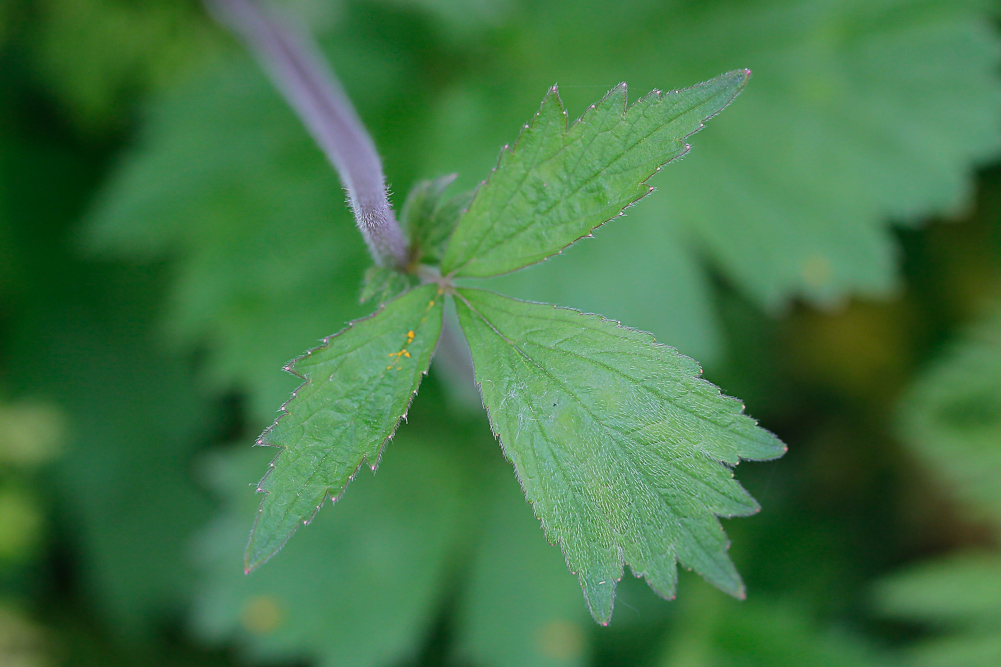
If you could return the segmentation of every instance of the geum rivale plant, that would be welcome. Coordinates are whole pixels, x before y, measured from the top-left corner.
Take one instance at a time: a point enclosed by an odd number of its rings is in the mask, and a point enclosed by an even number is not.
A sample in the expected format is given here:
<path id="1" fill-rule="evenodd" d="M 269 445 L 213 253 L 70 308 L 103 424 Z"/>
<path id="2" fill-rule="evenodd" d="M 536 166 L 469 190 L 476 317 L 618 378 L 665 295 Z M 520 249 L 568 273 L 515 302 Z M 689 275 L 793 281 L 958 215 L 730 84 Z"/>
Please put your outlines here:
<path id="1" fill-rule="evenodd" d="M 366 274 L 363 298 L 380 297 L 377 312 L 351 324 L 284 368 L 305 380 L 256 444 L 282 448 L 257 489 L 265 495 L 246 551 L 247 572 L 274 556 L 299 526 L 308 523 L 328 496 L 336 500 L 363 463 L 374 469 L 427 371 L 442 330 L 445 299 L 454 299 L 490 423 L 550 541 L 561 546 L 570 570 L 577 574 L 592 615 L 602 625 L 610 621 L 615 589 L 626 563 L 662 597 L 674 597 L 679 562 L 731 595 L 743 597 L 743 584 L 727 553 L 728 541 L 717 517 L 749 516 L 759 507 L 733 477 L 732 468 L 741 460 L 769 460 L 784 454 L 784 444 L 743 413 L 743 405 L 703 379 L 697 363 L 644 333 L 594 315 L 545 304 L 524 302 L 457 283 L 461 278 L 484 278 L 511 272 L 553 256 L 652 191 L 646 181 L 664 165 L 688 152 L 687 138 L 734 99 L 751 73 L 740 69 L 684 90 L 652 93 L 629 106 L 622 83 L 570 125 L 555 86 L 548 92 L 538 113 L 472 196 L 444 197 L 449 178 L 419 183 L 407 198 L 399 225 L 388 201 L 380 159 L 352 106 L 308 37 L 248 0 L 213 0 L 215 14 L 246 40 L 336 167 L 375 264 Z"/>

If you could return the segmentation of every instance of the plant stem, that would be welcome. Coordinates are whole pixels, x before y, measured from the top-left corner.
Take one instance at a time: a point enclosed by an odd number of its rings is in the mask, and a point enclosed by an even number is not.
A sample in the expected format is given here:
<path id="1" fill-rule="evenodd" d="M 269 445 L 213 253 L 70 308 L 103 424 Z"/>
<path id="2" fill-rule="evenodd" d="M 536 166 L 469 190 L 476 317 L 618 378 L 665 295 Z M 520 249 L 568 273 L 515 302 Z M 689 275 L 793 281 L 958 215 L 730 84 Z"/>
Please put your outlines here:
<path id="1" fill-rule="evenodd" d="M 358 226 L 375 261 L 382 265 L 403 269 L 408 261 L 407 243 L 388 200 L 381 162 L 371 139 L 329 65 L 323 60 L 314 41 L 305 30 L 297 30 L 270 10 L 251 0 L 205 0 L 207 6 L 219 22 L 229 27 L 247 43 L 336 169 L 345 188 Z"/>

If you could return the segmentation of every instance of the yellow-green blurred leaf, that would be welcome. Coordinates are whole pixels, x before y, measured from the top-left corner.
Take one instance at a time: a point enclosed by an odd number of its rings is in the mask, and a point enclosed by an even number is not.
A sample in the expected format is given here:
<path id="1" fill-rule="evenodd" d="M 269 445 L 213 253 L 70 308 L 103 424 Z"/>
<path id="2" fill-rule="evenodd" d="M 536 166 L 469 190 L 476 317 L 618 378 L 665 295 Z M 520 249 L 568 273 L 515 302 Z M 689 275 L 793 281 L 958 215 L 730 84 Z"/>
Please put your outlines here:
<path id="1" fill-rule="evenodd" d="M 41 539 L 45 525 L 45 518 L 36 498 L 26 491 L 12 484 L 0 485 L 0 563 L 25 560 L 32 556 Z"/>
<path id="2" fill-rule="evenodd" d="M 45 667 L 51 664 L 49 647 L 51 641 L 40 627 L 13 608 L 0 603 L 0 665 L 7 667 Z"/>
<path id="3" fill-rule="evenodd" d="M 779 601 L 761 595 L 737 604 L 703 588 L 687 596 L 677 622 L 668 626 L 665 645 L 658 667 L 888 667 L 896 664 L 892 657 L 880 653 L 858 635 L 834 626 L 828 627 L 812 617 L 808 610 L 796 603 Z"/>
<path id="4" fill-rule="evenodd" d="M 65 443 L 67 432 L 66 415 L 56 404 L 34 400 L 23 400 L 14 403 L 0 404 L 0 462 L 23 467 L 34 467 L 50 461 L 59 455 Z"/>

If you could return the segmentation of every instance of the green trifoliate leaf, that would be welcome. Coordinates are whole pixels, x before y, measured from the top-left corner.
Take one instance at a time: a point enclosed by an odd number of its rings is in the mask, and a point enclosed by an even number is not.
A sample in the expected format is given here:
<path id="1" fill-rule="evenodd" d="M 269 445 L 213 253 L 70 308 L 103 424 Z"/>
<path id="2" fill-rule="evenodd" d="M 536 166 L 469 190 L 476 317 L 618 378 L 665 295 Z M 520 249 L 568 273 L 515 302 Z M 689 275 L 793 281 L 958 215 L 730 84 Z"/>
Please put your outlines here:
<path id="1" fill-rule="evenodd" d="M 456 178 L 455 173 L 435 179 L 419 181 L 412 189 L 408 195 L 401 212 L 401 222 L 409 237 L 413 261 L 439 264 L 449 237 L 455 228 L 461 213 L 468 205 L 472 196 L 471 192 L 465 193 L 446 199 L 444 195 L 446 189 Z"/>
<path id="2" fill-rule="evenodd" d="M 359 298 L 362 303 L 375 299 L 377 303 L 382 303 L 401 293 L 413 287 L 416 281 L 416 276 L 402 273 L 392 268 L 379 265 L 372 265 L 366 271 L 364 275 L 362 292 Z"/>
<path id="3" fill-rule="evenodd" d="M 328 494 L 336 499 L 364 461 L 374 470 L 386 441 L 392 436 L 428 368 L 442 325 L 442 302 L 437 285 L 427 285 L 413 290 L 387 304 L 372 317 L 354 322 L 342 332 L 325 340 L 324 344 L 289 364 L 285 369 L 306 380 L 284 407 L 284 414 L 258 439 L 258 444 L 283 448 L 258 488 L 265 496 L 247 548 L 246 567 L 248 571 L 258 566 L 280 549 L 299 525 L 310 521 Z"/>
<path id="4" fill-rule="evenodd" d="M 478 190 L 467 213 L 462 216 L 442 260 L 442 273 L 482 277 L 507 273 L 544 259 L 584 236 L 651 191 L 646 182 L 662 165 L 688 152 L 687 137 L 703 128 L 703 122 L 728 105 L 744 86 L 751 72 L 739 69 L 690 88 L 661 94 L 658 90 L 626 108 L 626 85 L 621 83 L 568 128 L 566 114 L 555 85 L 544 99 L 541 109 L 510 150 L 504 151 L 494 172 Z"/>
<path id="5" fill-rule="evenodd" d="M 598 316 L 548 305 L 516 301 L 487 291 L 459 289 L 456 308 L 472 352 L 476 374 L 491 423 L 550 539 L 561 545 L 571 570 L 577 573 L 595 620 L 606 624 L 611 618 L 615 586 L 626 563 L 662 597 L 674 595 L 678 561 L 728 593 L 742 597 L 744 587 L 726 552 L 729 544 L 717 518 L 752 514 L 759 507 L 734 479 L 731 468 L 742 459 L 765 460 L 783 455 L 785 445 L 741 412 L 744 406 L 701 378 L 698 365 L 672 348 L 658 344 L 650 334 L 628 329 Z"/>
<path id="6" fill-rule="evenodd" d="M 708 274 L 699 263 L 682 230 L 670 221 L 651 213 L 650 200 L 660 197 L 656 195 L 629 209 L 628 218 L 623 224 L 604 225 L 596 236 L 598 241 L 576 243 L 561 254 L 559 261 L 546 261 L 491 280 L 491 289 L 525 300 L 565 305 L 628 323 L 633 327 L 653 333 L 661 340 L 667 340 L 685 354 L 707 365 L 717 360 L 722 346 Z M 623 258 L 628 258 L 628 271 L 623 271 Z M 675 171 L 685 171 L 687 164 Z"/>

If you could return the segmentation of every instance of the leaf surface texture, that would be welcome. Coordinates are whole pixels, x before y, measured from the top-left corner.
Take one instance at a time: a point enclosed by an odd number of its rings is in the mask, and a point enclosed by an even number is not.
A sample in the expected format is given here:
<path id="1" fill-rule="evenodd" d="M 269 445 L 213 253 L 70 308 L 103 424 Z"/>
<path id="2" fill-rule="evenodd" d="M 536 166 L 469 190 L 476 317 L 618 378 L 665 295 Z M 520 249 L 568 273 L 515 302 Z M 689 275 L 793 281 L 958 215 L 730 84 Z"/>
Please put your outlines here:
<path id="1" fill-rule="evenodd" d="M 425 285 L 390 302 L 371 317 L 358 321 L 285 367 L 306 380 L 284 407 L 284 413 L 261 437 L 258 443 L 282 448 L 259 487 L 265 495 L 247 550 L 246 568 L 251 570 L 279 550 L 299 525 L 310 520 L 329 494 L 336 499 L 364 461 L 374 470 L 386 441 L 392 436 L 428 368 L 442 325 L 442 302 L 436 285 Z"/>
<path id="2" fill-rule="evenodd" d="M 442 272 L 466 276 L 486 277 L 510 272 L 551 256 L 619 213 L 652 190 L 646 182 L 661 166 L 687 152 L 686 138 L 703 127 L 703 122 L 729 104 L 745 84 L 751 72 L 738 70 L 686 89 L 662 94 L 656 91 L 627 107 L 625 83 L 617 86 L 568 128 L 565 109 L 554 86 L 547 94 L 537 115 L 509 151 L 503 151 L 497 168 L 477 192 L 468 210 L 460 219 L 442 261 Z"/>
<path id="3" fill-rule="evenodd" d="M 677 560 L 725 591 L 742 597 L 744 587 L 726 552 L 729 543 L 716 517 L 748 515 L 758 510 L 756 503 L 733 478 L 731 467 L 742 459 L 765 460 L 782 455 L 785 445 L 742 413 L 742 405 L 699 377 L 701 370 L 694 361 L 655 341 L 651 335 L 626 328 L 597 316 L 552 306 L 517 301 L 487 291 L 466 289 L 458 292 L 457 311 L 472 352 L 478 382 L 495 431 L 549 537 L 561 545 L 571 570 L 577 573 L 595 619 L 604 624 L 610 620 L 615 586 L 626 562 L 663 597 L 674 596 Z"/>

